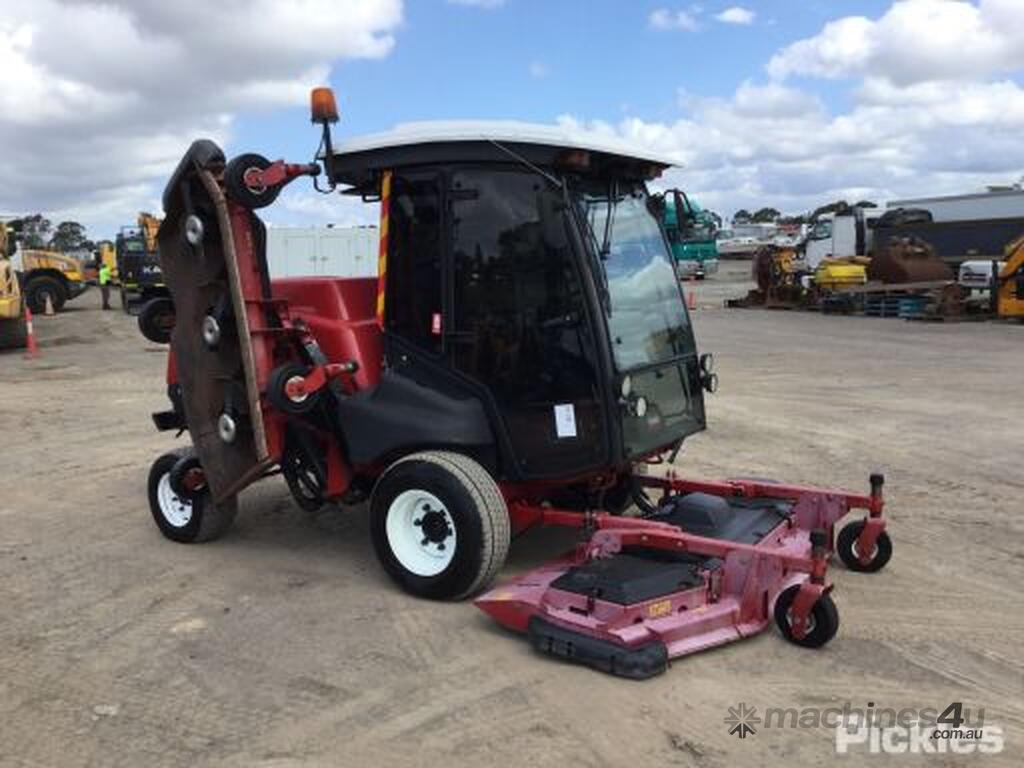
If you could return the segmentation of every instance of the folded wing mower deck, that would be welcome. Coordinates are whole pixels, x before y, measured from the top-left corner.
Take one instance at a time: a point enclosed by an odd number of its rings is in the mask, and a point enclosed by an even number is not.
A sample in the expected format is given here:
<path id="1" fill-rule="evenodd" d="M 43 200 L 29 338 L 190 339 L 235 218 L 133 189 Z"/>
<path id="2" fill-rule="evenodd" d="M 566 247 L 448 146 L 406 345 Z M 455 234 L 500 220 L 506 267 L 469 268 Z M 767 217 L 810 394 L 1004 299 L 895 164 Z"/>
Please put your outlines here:
<path id="1" fill-rule="evenodd" d="M 648 482 L 661 486 L 666 495 L 655 513 L 640 519 L 597 514 L 588 522 L 596 531 L 575 552 L 492 589 L 475 601 L 480 608 L 511 630 L 526 633 L 535 650 L 625 677 L 643 679 L 663 672 L 671 659 L 764 631 L 773 615 L 784 637 L 799 645 L 816 648 L 831 640 L 838 627 L 838 615 L 824 579 L 835 523 L 857 505 L 869 510 L 868 520 L 852 526 L 859 538 L 839 552 L 848 565 L 860 570 L 878 570 L 889 556 L 882 515 L 882 477 L 873 475 L 871 496 L 756 482 L 690 483 L 672 477 Z M 561 513 L 542 510 L 557 522 Z"/>

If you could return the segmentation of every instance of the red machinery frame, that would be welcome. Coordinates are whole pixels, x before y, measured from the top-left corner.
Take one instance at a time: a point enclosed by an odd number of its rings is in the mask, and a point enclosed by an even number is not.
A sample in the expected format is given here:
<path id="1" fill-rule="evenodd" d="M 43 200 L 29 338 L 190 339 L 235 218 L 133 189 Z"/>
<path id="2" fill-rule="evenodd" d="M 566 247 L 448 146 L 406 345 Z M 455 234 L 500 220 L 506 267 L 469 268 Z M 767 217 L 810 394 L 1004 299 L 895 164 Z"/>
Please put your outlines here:
<path id="1" fill-rule="evenodd" d="M 270 372 L 283 361 L 280 341 L 287 337 L 309 350 L 318 346 L 300 317 L 293 316 L 287 300 L 264 296 L 263 276 L 252 235 L 251 210 L 225 197 L 232 234 L 245 314 L 238 322 L 246 324 L 252 337 L 254 380 L 258 392 L 265 393 Z M 720 481 L 683 479 L 671 468 L 663 476 L 639 475 L 640 485 L 668 494 L 701 492 L 726 498 L 768 498 L 797 502 L 804 497 L 826 499 L 829 510 L 838 505 L 842 513 L 816 513 L 818 517 L 801 522 L 801 529 L 825 529 L 829 552 L 834 548 L 833 524 L 852 509 L 861 508 L 870 512 L 858 540 L 858 550 L 866 563 L 884 526 L 881 475 L 871 475 L 871 492 L 866 495 L 813 487 L 743 479 Z M 608 530 L 634 526 L 626 519 L 557 509 L 529 502 L 516 488 L 506 487 L 504 491 L 514 530 L 521 531 L 538 524 L 580 528 L 595 526 Z M 278 159 L 265 169 L 247 169 L 244 180 L 254 193 L 283 186 L 302 176 L 315 176 L 319 171 L 317 164 L 291 164 Z M 354 373 L 354 362 L 332 363 L 317 363 L 301 381 L 290 382 L 288 394 L 298 397 L 318 391 Z M 272 408 L 263 393 L 260 403 L 266 435 L 266 455 L 269 462 L 278 462 L 283 454 L 286 416 Z M 337 498 L 348 488 L 352 471 L 334 440 L 330 440 L 327 458 L 327 496 Z M 711 546 L 685 534 L 677 534 L 666 539 L 664 530 L 650 532 L 661 542 L 671 541 L 671 546 Z M 174 361 L 171 355 L 168 368 L 169 383 L 173 383 Z M 382 206 L 382 222 L 386 222 L 386 206 Z M 382 227 L 381 238 L 387 238 L 387 226 Z"/>
<path id="2" fill-rule="evenodd" d="M 655 638 L 672 658 L 763 631 L 770 619 L 770 607 L 786 589 L 797 588 L 788 612 L 790 638 L 800 643 L 810 632 L 810 617 L 816 605 L 832 588 L 826 581 L 828 558 L 835 548 L 835 524 L 856 508 L 868 512 L 856 540 L 855 556 L 868 567 L 885 527 L 882 475 L 871 475 L 869 494 L 749 479 L 717 481 L 685 479 L 670 468 L 662 475 L 640 473 L 633 479 L 642 488 L 661 493 L 661 498 L 698 492 L 726 499 L 778 500 L 791 504 L 789 515 L 754 544 L 691 534 L 674 525 L 652 519 L 615 516 L 606 512 L 566 510 L 542 504 L 546 488 L 505 484 L 502 488 L 515 532 L 541 524 L 584 529 L 591 535 L 569 555 L 488 591 L 476 604 L 508 628 L 525 632 L 537 616 L 559 628 L 623 648 L 637 648 Z M 250 355 L 245 359 L 248 383 L 258 395 L 259 470 L 266 471 L 282 461 L 290 400 L 297 403 L 334 385 L 353 392 L 358 365 L 353 361 L 329 362 L 300 313 L 293 312 L 287 299 L 268 295 L 265 268 L 254 241 L 253 212 L 223 194 L 219 200 L 231 229 L 226 258 L 237 270 L 236 320 L 240 333 L 249 334 Z M 626 605 L 552 587 L 552 582 L 572 567 L 615 555 L 627 548 L 683 553 L 722 560 L 722 567 L 702 570 L 702 584 Z M 293 179 L 319 173 L 318 165 L 289 164 L 279 160 L 262 169 L 246 169 L 243 182 L 253 194 L 276 193 Z M 326 497 L 340 498 L 349 487 L 354 473 L 334 436 L 326 436 Z M 286 379 L 277 395 L 284 398 L 275 408 L 267 389 L 273 372 L 283 365 L 295 362 L 298 350 L 304 349 L 313 366 Z M 386 251 L 387 205 L 382 206 L 381 255 Z M 376 318 L 381 319 L 384 274 L 379 277 Z M 661 462 L 656 454 L 635 464 L 638 471 Z M 175 360 L 169 356 L 168 383 L 175 383 Z M 202 478 L 192 474 L 188 482 L 202 486 Z M 614 482 L 615 478 L 601 477 L 593 482 Z"/>

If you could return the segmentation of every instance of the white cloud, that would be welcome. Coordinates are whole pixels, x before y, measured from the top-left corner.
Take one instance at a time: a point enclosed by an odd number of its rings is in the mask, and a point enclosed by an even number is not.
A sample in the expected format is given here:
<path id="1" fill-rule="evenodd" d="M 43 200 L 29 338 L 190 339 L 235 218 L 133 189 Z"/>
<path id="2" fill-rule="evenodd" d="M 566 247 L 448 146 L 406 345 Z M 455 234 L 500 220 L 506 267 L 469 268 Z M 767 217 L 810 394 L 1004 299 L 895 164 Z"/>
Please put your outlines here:
<path id="1" fill-rule="evenodd" d="M 772 205 L 787 212 L 805 211 L 839 198 L 884 200 L 921 194 L 955 193 L 982 189 L 986 184 L 1016 182 L 1024 171 L 1024 144 L 1018 138 L 1024 130 L 1024 88 L 1010 80 L 966 83 L 944 82 L 903 87 L 878 79 L 865 81 L 853 94 L 855 103 L 848 111 L 831 112 L 819 98 L 804 90 L 775 83 L 743 83 L 730 98 L 700 98 L 686 94 L 686 115 L 673 122 L 653 122 L 634 117 L 612 124 L 563 116 L 559 121 L 565 128 L 596 131 L 679 157 L 682 167 L 668 172 L 661 184 L 685 188 L 706 206 L 728 215 L 740 207 Z"/>
<path id="2" fill-rule="evenodd" d="M 749 25 L 753 23 L 757 15 L 754 11 L 738 6 L 734 6 L 728 8 L 715 16 L 718 21 L 725 23 L 741 25 Z"/>
<path id="3" fill-rule="evenodd" d="M 681 29 L 687 31 L 696 31 L 698 25 L 695 13 L 680 10 L 674 11 L 664 8 L 660 8 L 651 12 L 648 19 L 650 26 L 656 29 L 665 30 Z"/>
<path id="4" fill-rule="evenodd" d="M 546 63 L 538 60 L 530 62 L 528 69 L 530 76 L 536 79 L 542 79 L 548 76 L 550 70 Z"/>
<path id="5" fill-rule="evenodd" d="M 193 138 L 207 136 L 221 142 L 230 140 L 234 114 L 304 104 L 311 86 L 325 83 L 332 61 L 349 58 L 381 58 L 394 47 L 393 33 L 402 18 L 401 0 L 371 0 L 342 4 L 329 0 L 254 0 L 245 4 L 150 0 L 0 0 L 0 179 L 0 212 L 43 212 L 107 224 L 133 220 L 138 209 L 155 207 L 160 185 Z"/>
<path id="6" fill-rule="evenodd" d="M 886 79 L 902 85 L 935 80 L 968 80 L 1012 72 L 1024 66 L 1024 4 L 1019 0 L 981 0 L 977 5 L 961 0 L 899 0 L 878 20 L 857 16 L 845 17 L 829 23 L 815 36 L 791 44 L 772 57 L 767 70 L 773 77 L 784 78 L 792 74 L 832 78 L 865 76 Z"/>

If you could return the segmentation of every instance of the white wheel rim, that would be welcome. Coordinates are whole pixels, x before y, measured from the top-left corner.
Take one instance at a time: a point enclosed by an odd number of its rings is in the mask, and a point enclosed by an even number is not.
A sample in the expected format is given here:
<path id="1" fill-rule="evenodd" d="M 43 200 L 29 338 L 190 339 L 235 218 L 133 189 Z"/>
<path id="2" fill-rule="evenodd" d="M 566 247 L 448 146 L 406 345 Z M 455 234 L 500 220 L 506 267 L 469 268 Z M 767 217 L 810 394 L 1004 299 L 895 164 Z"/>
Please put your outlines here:
<path id="1" fill-rule="evenodd" d="M 165 473 L 160 479 L 158 484 L 157 495 L 160 510 L 162 515 L 169 524 L 178 528 L 186 526 L 191 521 L 193 510 L 192 502 L 176 495 L 170 485 L 169 473 Z"/>
<path id="2" fill-rule="evenodd" d="M 435 496 L 427 491 L 413 489 L 402 492 L 394 499 L 388 509 L 386 520 L 386 535 L 390 549 L 401 566 L 414 575 L 425 577 L 436 576 L 445 570 L 453 560 L 457 542 L 456 528 L 450 513 L 442 502 Z"/>

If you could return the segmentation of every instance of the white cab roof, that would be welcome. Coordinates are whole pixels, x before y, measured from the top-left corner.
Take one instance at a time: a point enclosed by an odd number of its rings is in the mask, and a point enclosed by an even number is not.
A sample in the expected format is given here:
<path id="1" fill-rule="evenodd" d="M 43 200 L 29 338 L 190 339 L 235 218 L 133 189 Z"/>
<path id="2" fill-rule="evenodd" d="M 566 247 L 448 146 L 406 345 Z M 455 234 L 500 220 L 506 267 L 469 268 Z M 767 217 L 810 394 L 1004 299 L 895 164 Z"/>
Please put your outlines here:
<path id="1" fill-rule="evenodd" d="M 354 138 L 340 142 L 334 147 L 337 154 L 357 153 L 404 146 L 453 142 L 495 142 L 499 144 L 528 144 L 571 149 L 581 149 L 672 166 L 680 165 L 679 158 L 664 152 L 614 136 L 567 125 L 549 125 L 512 121 L 426 121 L 399 124 L 389 131 Z"/>

